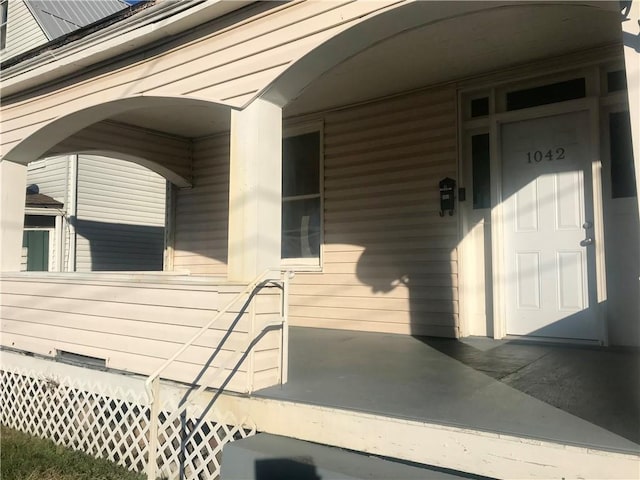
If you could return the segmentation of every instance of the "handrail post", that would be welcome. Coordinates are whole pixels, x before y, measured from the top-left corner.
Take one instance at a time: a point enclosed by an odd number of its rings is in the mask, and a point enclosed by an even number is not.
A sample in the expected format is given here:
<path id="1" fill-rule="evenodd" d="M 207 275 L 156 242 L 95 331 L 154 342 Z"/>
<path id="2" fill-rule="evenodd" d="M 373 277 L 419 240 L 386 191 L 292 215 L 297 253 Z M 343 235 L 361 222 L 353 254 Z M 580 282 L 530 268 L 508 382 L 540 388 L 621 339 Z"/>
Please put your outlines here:
<path id="1" fill-rule="evenodd" d="M 158 440 L 159 424 L 160 402 L 160 377 L 155 377 L 152 382 L 152 390 L 150 410 L 149 441 L 147 471 L 147 480 L 157 480 L 157 462 Z"/>
<path id="2" fill-rule="evenodd" d="M 290 271 L 285 271 L 282 277 L 282 334 L 281 357 L 281 384 L 287 383 L 288 379 L 288 360 L 289 338 L 288 322 L 289 308 L 289 292 L 290 280 L 294 277 L 294 273 Z"/>
<path id="3" fill-rule="evenodd" d="M 273 269 L 267 269 L 223 307 L 218 312 L 211 320 L 204 325 L 170 357 L 166 360 L 152 373 L 147 378 L 144 385 L 149 402 L 150 412 L 148 458 L 146 470 L 148 480 L 156 480 L 158 472 L 157 459 L 157 454 L 159 446 L 159 416 L 161 408 L 160 397 L 160 387 L 161 375 L 169 365 L 173 362 L 183 353 L 222 316 L 245 295 L 250 295 Z M 169 421 L 175 415 L 185 410 L 188 404 L 184 404 L 171 413 L 165 421 Z M 195 392 L 200 392 L 206 388 L 206 384 L 202 383 Z M 218 372 L 224 371 L 224 366 L 216 371 Z M 287 313 L 283 308 L 283 314 Z M 282 326 L 282 321 L 278 322 Z M 282 371 L 286 374 L 286 369 Z"/>

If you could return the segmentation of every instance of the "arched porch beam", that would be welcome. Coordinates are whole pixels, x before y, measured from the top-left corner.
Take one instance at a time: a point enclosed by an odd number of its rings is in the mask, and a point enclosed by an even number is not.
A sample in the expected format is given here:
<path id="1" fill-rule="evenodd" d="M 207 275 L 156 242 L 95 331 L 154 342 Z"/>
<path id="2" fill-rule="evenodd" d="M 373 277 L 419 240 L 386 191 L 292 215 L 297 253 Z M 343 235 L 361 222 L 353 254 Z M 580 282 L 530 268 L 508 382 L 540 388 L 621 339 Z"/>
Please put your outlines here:
<path id="1" fill-rule="evenodd" d="M 14 122 L 3 120 L 2 145 L 2 159 L 25 164 L 42 157 L 54 146 L 84 129 L 96 123 L 121 114 L 147 108 L 179 107 L 188 115 L 189 107 L 208 107 L 211 111 L 211 116 L 230 115 L 230 107 L 206 100 L 179 96 L 157 96 L 135 95 L 99 103 L 71 112 L 59 117 L 36 123 L 35 126 L 21 127 L 16 124 L 14 129 Z"/>
<path id="2" fill-rule="evenodd" d="M 192 182 L 191 173 L 191 143 L 189 139 L 167 135 L 133 126 L 110 121 L 102 121 L 86 128 L 67 138 L 47 151 L 43 156 L 49 156 L 73 153 L 82 153 L 115 157 L 141 165 L 163 176 L 169 181 L 179 187 L 190 187 Z"/>
<path id="3" fill-rule="evenodd" d="M 392 9 L 386 10 L 363 20 L 338 33 L 313 49 L 293 63 L 270 84 L 261 91 L 257 96 L 283 107 L 292 100 L 296 98 L 314 81 L 332 68 L 361 52 L 381 42 L 403 33 L 447 20 L 489 10 L 505 8 L 515 8 L 530 4 L 539 4 L 539 2 L 425 2 L 420 1 L 399 5 Z M 543 5 L 562 5 L 581 8 L 588 7 L 612 12 L 618 8 L 618 2 L 570 1 L 549 1 Z"/>

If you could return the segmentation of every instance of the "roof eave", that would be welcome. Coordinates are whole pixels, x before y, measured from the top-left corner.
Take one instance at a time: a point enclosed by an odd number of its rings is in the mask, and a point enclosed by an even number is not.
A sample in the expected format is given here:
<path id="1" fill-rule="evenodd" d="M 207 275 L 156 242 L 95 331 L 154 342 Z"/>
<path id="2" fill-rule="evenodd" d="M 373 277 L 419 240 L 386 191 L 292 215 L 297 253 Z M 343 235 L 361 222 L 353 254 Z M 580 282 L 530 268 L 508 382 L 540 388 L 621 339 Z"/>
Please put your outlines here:
<path id="1" fill-rule="evenodd" d="M 45 49 L 36 56 L 6 67 L 2 67 L 2 83 L 0 87 L 0 96 L 5 100 L 12 96 L 76 73 L 93 65 L 120 57 L 156 41 L 164 40 L 168 37 L 190 29 L 244 7 L 253 2 L 249 1 L 226 1 L 184 0 L 179 2 L 161 1 L 141 11 L 96 30 L 74 32 L 62 38 L 81 34 L 66 43 L 62 40 L 57 47 Z"/>

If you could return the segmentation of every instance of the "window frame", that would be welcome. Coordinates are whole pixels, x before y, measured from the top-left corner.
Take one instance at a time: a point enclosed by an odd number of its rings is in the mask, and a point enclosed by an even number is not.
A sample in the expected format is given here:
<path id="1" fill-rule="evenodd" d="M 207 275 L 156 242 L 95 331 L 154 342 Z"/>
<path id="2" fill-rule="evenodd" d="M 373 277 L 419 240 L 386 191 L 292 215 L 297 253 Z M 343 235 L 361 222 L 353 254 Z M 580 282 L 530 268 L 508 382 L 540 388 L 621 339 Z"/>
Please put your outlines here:
<path id="1" fill-rule="evenodd" d="M 0 0 L 0 51 L 5 51 L 7 47 L 7 41 L 8 19 L 8 11 L 9 5 L 8 0 Z"/>
<path id="2" fill-rule="evenodd" d="M 281 268 L 290 270 L 301 271 L 321 272 L 323 267 L 324 249 L 324 122 L 320 120 L 293 123 L 284 127 L 282 137 L 283 141 L 288 138 L 311 133 L 319 133 L 319 177 L 318 194 L 311 194 L 291 196 L 288 197 L 282 196 L 282 203 L 296 199 L 300 200 L 304 199 L 319 198 L 320 202 L 320 225 L 319 252 L 317 257 L 309 258 L 281 258 Z M 283 170 L 284 168 L 284 154 L 283 156 Z"/>

